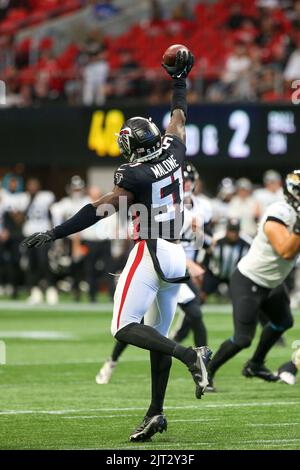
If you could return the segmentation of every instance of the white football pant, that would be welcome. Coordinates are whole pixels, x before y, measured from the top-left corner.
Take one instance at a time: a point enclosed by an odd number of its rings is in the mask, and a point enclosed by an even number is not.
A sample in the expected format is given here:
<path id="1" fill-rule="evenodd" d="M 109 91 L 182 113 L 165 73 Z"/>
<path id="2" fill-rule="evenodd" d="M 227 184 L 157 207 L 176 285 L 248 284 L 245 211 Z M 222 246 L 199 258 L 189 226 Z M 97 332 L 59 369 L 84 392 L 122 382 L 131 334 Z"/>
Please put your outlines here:
<path id="1" fill-rule="evenodd" d="M 122 328 L 131 323 L 140 323 L 144 316 L 144 323 L 153 327 L 163 335 L 168 336 L 169 329 L 176 311 L 178 294 L 181 284 L 174 284 L 163 281 L 158 275 L 156 271 L 149 251 L 146 242 L 143 240 L 136 244 L 130 253 L 125 267 L 119 279 L 114 296 L 114 309 L 111 330 L 113 337 Z M 184 250 L 180 244 L 172 243 L 162 239 L 157 239 L 157 257 L 159 261 L 162 272 L 166 278 L 173 278 L 184 277 L 186 270 L 186 258 Z M 148 310 L 155 300 L 155 308 L 153 308 L 145 315 Z"/>

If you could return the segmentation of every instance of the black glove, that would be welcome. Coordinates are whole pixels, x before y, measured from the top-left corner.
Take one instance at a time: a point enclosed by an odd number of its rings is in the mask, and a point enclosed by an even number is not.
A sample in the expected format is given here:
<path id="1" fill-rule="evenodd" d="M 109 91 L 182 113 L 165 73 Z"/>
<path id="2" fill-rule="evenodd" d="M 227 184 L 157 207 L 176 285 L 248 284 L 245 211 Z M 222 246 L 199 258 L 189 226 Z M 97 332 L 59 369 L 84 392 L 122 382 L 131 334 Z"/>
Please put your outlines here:
<path id="1" fill-rule="evenodd" d="M 300 235 L 300 213 L 297 217 L 296 222 L 293 228 L 293 232 L 297 235 Z"/>
<path id="2" fill-rule="evenodd" d="M 30 248 L 37 247 L 35 248 L 41 247 L 50 242 L 55 240 L 56 239 L 53 230 L 48 230 L 50 231 L 42 232 L 37 232 L 30 236 L 24 239 L 21 245 Z"/>
<path id="3" fill-rule="evenodd" d="M 191 70 L 194 64 L 194 57 L 192 53 L 190 52 L 186 53 L 186 51 L 181 51 L 179 50 L 176 55 L 175 65 L 173 66 L 169 66 L 163 63 L 162 64 L 162 65 L 169 75 L 173 78 L 186 78 Z"/>

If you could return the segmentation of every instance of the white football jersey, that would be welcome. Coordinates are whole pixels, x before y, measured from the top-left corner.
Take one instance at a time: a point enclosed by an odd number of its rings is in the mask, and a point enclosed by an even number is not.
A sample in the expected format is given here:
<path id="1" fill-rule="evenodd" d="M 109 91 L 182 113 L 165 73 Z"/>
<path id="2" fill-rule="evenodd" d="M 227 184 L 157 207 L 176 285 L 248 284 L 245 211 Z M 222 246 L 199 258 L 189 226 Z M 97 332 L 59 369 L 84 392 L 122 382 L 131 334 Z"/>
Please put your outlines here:
<path id="1" fill-rule="evenodd" d="M 279 191 L 273 192 L 272 192 L 266 188 L 261 188 L 254 191 L 253 195 L 255 199 L 259 204 L 262 214 L 264 214 L 265 210 L 272 204 L 276 202 L 284 200 L 284 196 L 283 189 L 281 188 L 277 190 Z"/>
<path id="2" fill-rule="evenodd" d="M 65 197 L 60 200 L 54 204 L 53 204 L 51 208 L 51 212 L 53 220 L 53 225 L 55 226 L 59 225 L 76 214 L 81 208 L 90 202 L 90 201 L 87 195 L 83 194 L 78 197 Z"/>
<path id="3" fill-rule="evenodd" d="M 204 225 L 210 222 L 212 213 L 211 208 L 209 202 L 192 194 L 191 196 L 192 202 L 192 206 L 185 205 L 184 210 L 184 222 L 181 233 L 181 237 L 183 240 L 182 244 L 185 251 L 186 255 L 189 259 L 194 259 L 197 251 L 202 248 L 203 239 L 199 241 L 195 239 L 195 234 L 192 229 L 193 220 L 197 218 L 197 225 L 200 229 L 200 231 L 202 227 L 202 234 L 204 238 L 204 230 L 203 232 Z"/>
<path id="4" fill-rule="evenodd" d="M 24 198 L 25 192 L 11 193 L 7 191 L 6 191 L 3 193 L 3 197 L 1 201 L 2 208 L 3 212 L 22 212 L 24 209 Z"/>
<path id="5" fill-rule="evenodd" d="M 273 248 L 264 231 L 264 225 L 268 218 L 280 220 L 286 226 L 289 232 L 292 232 L 296 219 L 296 213 L 294 209 L 284 201 L 271 204 L 263 216 L 259 225 L 258 232 L 247 254 L 241 260 L 238 265 L 239 271 L 245 276 L 260 286 L 268 288 L 274 288 L 281 284 L 292 270 L 296 263 L 296 258 L 293 260 L 286 260 L 279 256 Z"/>
<path id="6" fill-rule="evenodd" d="M 28 236 L 36 232 L 42 232 L 52 228 L 50 212 L 50 207 L 53 203 L 55 199 L 54 194 L 50 191 L 40 191 L 33 197 L 33 201 L 28 193 L 23 193 L 22 200 L 20 200 L 20 206 L 26 214 L 25 222 L 23 226 L 23 235 Z"/>

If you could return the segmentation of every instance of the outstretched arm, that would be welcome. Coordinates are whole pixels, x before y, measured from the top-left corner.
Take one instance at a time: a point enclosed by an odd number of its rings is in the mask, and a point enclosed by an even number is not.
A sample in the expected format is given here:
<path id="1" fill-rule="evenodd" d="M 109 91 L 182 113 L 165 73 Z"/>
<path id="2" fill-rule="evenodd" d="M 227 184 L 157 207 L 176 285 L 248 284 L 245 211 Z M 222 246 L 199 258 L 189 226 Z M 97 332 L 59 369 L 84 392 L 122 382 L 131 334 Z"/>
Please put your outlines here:
<path id="1" fill-rule="evenodd" d="M 184 113 L 181 109 L 175 109 L 173 113 L 172 114 L 170 122 L 166 130 L 166 134 L 170 134 L 175 135 L 184 143 L 186 142 L 186 134 L 185 127 L 186 117 Z"/>
<path id="2" fill-rule="evenodd" d="M 120 187 L 115 186 L 113 190 L 105 195 L 95 202 L 85 206 L 72 217 L 61 224 L 48 231 L 44 232 L 36 233 L 26 238 L 22 243 L 23 246 L 27 246 L 28 248 L 39 247 L 54 240 L 64 238 L 70 235 L 81 231 L 93 225 L 99 221 L 111 215 L 119 209 L 120 197 L 125 197 L 129 206 L 133 202 L 134 198 L 133 194 Z"/>
<path id="3" fill-rule="evenodd" d="M 169 66 L 162 64 L 166 71 L 172 78 L 172 86 L 173 90 L 171 108 L 171 119 L 165 133 L 175 135 L 185 143 L 186 138 L 185 133 L 185 126 L 187 111 L 187 101 L 186 96 L 187 92 L 186 87 L 186 78 L 193 66 L 194 62 L 194 58 L 191 52 L 186 53 L 185 51 L 178 51 L 176 57 L 175 66 Z"/>
<path id="4" fill-rule="evenodd" d="M 300 252 L 300 218 L 298 218 L 297 222 L 294 228 L 294 232 L 290 233 L 286 227 L 280 223 L 273 221 L 268 221 L 265 223 L 264 230 L 267 237 L 273 248 L 279 256 L 286 260 L 291 260 L 295 258 Z"/>

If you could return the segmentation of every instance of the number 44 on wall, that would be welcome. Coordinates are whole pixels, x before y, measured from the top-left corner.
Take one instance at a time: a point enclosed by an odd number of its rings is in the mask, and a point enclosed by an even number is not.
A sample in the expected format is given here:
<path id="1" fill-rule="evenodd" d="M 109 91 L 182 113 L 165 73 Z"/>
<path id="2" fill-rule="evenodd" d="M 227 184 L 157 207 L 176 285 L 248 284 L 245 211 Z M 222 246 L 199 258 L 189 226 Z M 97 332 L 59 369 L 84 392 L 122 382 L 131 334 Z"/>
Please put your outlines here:
<path id="1" fill-rule="evenodd" d="M 93 151 L 95 151 L 98 156 L 103 157 L 109 156 L 110 157 L 116 157 L 120 154 L 117 142 L 116 133 L 118 133 L 124 122 L 125 118 L 123 112 L 117 109 L 113 109 L 106 112 L 99 110 L 94 112 L 92 116 L 88 139 L 88 148 Z"/>

